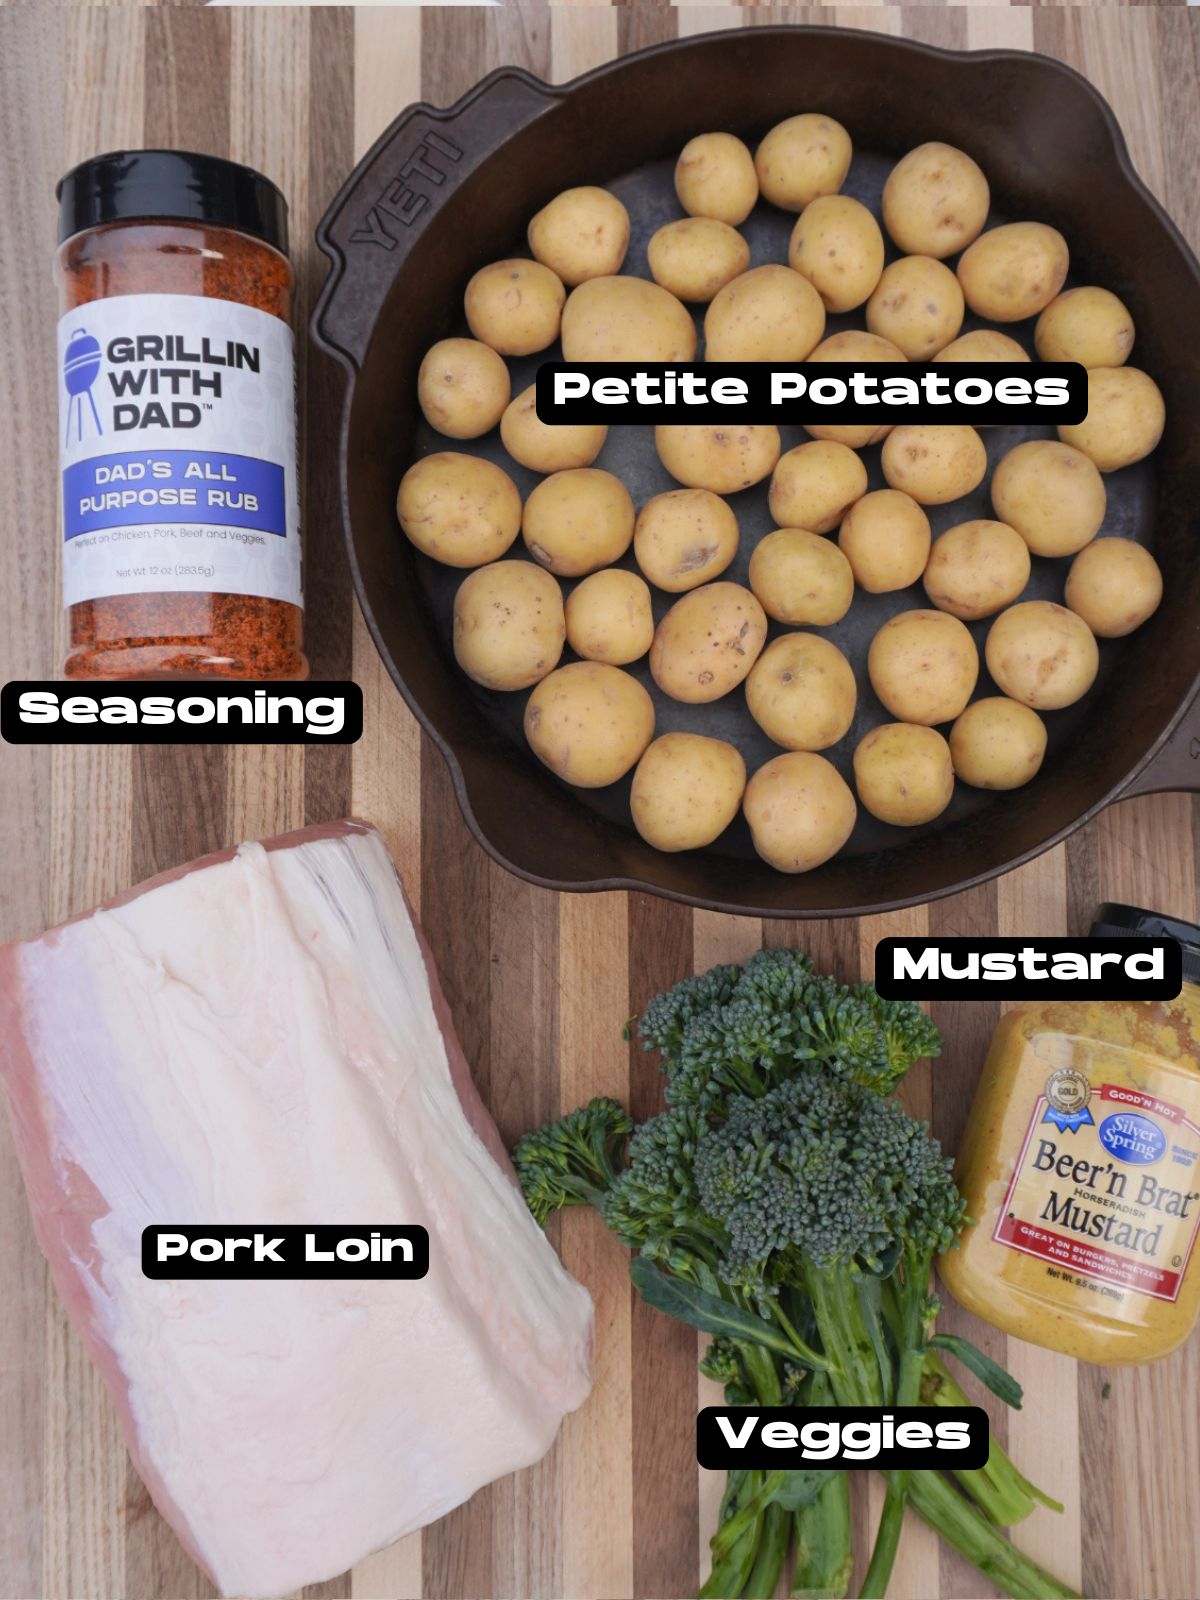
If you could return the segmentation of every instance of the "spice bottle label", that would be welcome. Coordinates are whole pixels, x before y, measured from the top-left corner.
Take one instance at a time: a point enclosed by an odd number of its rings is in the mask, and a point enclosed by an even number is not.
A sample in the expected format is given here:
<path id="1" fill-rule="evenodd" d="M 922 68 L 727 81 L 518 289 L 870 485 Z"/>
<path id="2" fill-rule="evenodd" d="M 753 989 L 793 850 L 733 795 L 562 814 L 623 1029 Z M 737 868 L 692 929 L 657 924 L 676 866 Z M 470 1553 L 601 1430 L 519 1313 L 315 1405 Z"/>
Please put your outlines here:
<path id="1" fill-rule="evenodd" d="M 69 311 L 59 322 L 58 341 L 63 518 L 63 604 L 125 594 L 183 592 L 249 595 L 302 604 L 296 452 L 294 341 L 289 325 L 269 313 L 232 302 L 195 296 L 134 294 L 93 301 Z"/>
<path id="2" fill-rule="evenodd" d="M 1046 1262 L 1048 1275 L 1093 1292 L 1105 1302 L 1106 1315 L 1134 1314 L 1139 1297 L 1176 1301 L 1200 1227 L 1200 1128 L 1178 1107 L 1146 1091 L 1111 1081 L 1093 1082 L 1078 1064 L 1052 1070 L 1034 1106 L 1022 1148 L 993 1232 L 994 1241 Z"/>

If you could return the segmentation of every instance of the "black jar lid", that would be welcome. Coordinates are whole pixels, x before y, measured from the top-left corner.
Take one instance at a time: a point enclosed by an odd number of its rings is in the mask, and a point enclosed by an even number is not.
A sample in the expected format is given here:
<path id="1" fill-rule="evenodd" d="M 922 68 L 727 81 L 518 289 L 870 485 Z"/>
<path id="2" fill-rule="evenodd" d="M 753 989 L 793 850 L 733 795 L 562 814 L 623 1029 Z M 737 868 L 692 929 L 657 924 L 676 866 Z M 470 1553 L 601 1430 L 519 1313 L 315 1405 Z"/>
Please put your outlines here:
<path id="1" fill-rule="evenodd" d="M 1099 907 L 1090 930 L 1092 937 L 1137 937 L 1174 938 L 1182 946 L 1184 982 L 1200 983 L 1200 926 L 1152 911 L 1119 903 L 1105 903 Z"/>
<path id="2" fill-rule="evenodd" d="M 257 237 L 285 256 L 288 248 L 287 203 L 277 186 L 252 168 L 218 157 L 182 151 L 155 149 L 110 152 L 85 161 L 68 172 L 57 184 L 60 243 L 80 232 L 108 224 L 140 220 L 182 220 L 223 227 Z"/>

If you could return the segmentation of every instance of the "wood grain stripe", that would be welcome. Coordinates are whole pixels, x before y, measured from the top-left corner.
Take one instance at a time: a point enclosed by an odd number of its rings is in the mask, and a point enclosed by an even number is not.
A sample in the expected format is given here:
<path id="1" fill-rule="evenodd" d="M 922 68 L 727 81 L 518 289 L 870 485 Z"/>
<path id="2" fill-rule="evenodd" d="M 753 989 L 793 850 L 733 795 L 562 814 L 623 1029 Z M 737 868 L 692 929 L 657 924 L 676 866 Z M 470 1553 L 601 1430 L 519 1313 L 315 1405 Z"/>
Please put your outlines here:
<path id="1" fill-rule="evenodd" d="M 591 1212 L 569 1211 L 562 1214 L 557 1240 L 565 1267 L 591 1290 L 597 1315 L 592 1394 L 585 1406 L 566 1419 L 560 1441 L 562 1500 L 562 1595 L 568 1600 L 632 1594 L 633 1554 L 630 1541 L 613 1535 L 615 1530 L 632 1526 L 633 1486 L 630 1470 L 633 1353 L 630 1340 L 631 1305 L 624 1250 Z M 612 1096 L 626 1105 L 629 1099 L 629 1052 L 620 1031 L 630 1012 L 628 926 L 624 895 L 568 895 L 559 899 L 559 1113 L 567 1112 L 597 1096 Z"/>
<path id="2" fill-rule="evenodd" d="M 310 107 L 320 108 L 320 134 L 309 131 L 305 154 L 308 163 L 307 216 L 293 218 L 293 249 L 299 266 L 297 302 L 301 344 L 308 349 L 301 413 L 302 468 L 305 486 L 303 539 L 305 556 L 306 648 L 313 677 L 340 680 L 352 678 L 356 605 L 341 539 L 339 483 L 324 447 L 339 434 L 341 375 L 304 337 L 327 264 L 312 240 L 314 226 L 354 164 L 354 14 L 344 9 L 318 8 L 311 13 L 306 96 Z M 303 771 L 305 820 L 315 822 L 342 816 L 352 809 L 352 747 L 319 745 L 306 750 Z M 373 730 L 387 721 L 377 710 Z"/>
<path id="3" fill-rule="evenodd" d="M 558 1112 L 559 1005 L 558 900 L 553 894 L 528 884 L 490 862 L 490 966 L 474 980 L 482 984 L 490 970 L 490 1066 L 487 1103 L 509 1148 L 523 1132 L 548 1120 Z M 480 1493 L 491 1498 L 493 1594 L 503 1600 L 561 1592 L 561 1488 L 559 1466 L 562 1440 L 556 1440 L 544 1458 L 533 1466 L 503 1478 Z"/>
<path id="4" fill-rule="evenodd" d="M 492 879 L 488 860 L 465 832 L 443 757 L 426 741 L 421 760 L 422 860 L 422 918 L 462 1046 L 484 1101 L 493 1106 L 491 1044 Z M 484 1488 L 465 1505 L 422 1532 L 422 1593 L 432 1600 L 459 1600 L 463 1597 L 495 1595 L 492 1550 L 493 1492 Z"/>
<path id="5" fill-rule="evenodd" d="M 632 1358 L 633 1595 L 640 1598 L 692 1594 L 697 1584 L 696 1536 L 698 1500 L 694 1442 L 696 1339 L 692 1330 L 646 1307 L 630 1290 Z M 692 917 L 688 910 L 643 894 L 628 896 L 630 1012 L 640 1013 L 649 999 L 687 975 L 692 966 Z M 635 1122 L 643 1121 L 663 1107 L 662 1080 L 656 1058 L 646 1054 L 634 1038 L 630 1043 L 630 1109 Z"/>

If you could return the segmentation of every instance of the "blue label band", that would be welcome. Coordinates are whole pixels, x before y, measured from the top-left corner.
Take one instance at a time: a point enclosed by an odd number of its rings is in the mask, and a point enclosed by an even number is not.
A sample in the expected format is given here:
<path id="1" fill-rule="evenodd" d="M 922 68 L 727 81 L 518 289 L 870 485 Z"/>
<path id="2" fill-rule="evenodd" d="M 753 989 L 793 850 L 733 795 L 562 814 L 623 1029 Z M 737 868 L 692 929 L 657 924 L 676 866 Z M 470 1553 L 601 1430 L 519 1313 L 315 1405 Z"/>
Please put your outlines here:
<path id="1" fill-rule="evenodd" d="M 1069 1113 L 1048 1107 L 1042 1119 L 1043 1123 L 1053 1124 L 1060 1132 L 1077 1131 L 1081 1126 L 1094 1125 L 1094 1119 L 1086 1106 L 1079 1111 Z"/>
<path id="2" fill-rule="evenodd" d="M 63 474 L 65 540 L 108 528 L 150 524 L 208 525 L 243 528 L 286 538 L 285 472 L 281 465 L 237 454 L 181 450 L 156 450 L 94 457 L 67 467 Z"/>

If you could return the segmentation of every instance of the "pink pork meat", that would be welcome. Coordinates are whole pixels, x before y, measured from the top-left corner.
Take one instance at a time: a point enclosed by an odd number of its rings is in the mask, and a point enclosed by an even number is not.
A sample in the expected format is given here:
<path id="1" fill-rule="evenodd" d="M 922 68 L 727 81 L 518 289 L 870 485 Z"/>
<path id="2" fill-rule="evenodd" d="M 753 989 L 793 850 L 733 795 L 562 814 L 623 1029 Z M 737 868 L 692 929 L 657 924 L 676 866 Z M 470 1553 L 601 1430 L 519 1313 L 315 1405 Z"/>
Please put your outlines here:
<path id="1" fill-rule="evenodd" d="M 588 1392 L 592 1305 L 525 1210 L 497 1132 L 472 1085 L 429 957 L 382 839 L 369 827 L 348 821 L 242 847 L 157 878 L 91 914 L 0 952 L 0 1060 L 33 1218 L 59 1290 L 116 1402 L 131 1455 L 163 1516 L 226 1595 L 276 1596 L 340 1573 L 370 1552 L 443 1515 L 488 1482 L 538 1460 Z M 140 1270 L 140 1234 L 148 1224 L 423 1224 L 430 1234 L 430 1272 L 421 1281 L 149 1281 Z"/>

